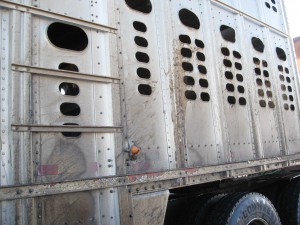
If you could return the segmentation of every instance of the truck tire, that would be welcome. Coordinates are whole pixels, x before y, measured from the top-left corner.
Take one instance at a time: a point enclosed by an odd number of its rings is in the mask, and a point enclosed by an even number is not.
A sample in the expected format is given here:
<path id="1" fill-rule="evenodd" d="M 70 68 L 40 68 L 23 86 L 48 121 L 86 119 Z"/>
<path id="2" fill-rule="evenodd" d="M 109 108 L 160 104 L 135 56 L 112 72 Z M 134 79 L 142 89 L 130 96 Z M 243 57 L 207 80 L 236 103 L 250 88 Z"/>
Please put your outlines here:
<path id="1" fill-rule="evenodd" d="M 281 225 L 280 220 L 275 208 L 269 200 L 264 196 L 260 194 L 256 193 L 233 193 L 235 194 L 230 194 L 224 197 L 218 202 L 213 210 L 212 210 L 206 225 Z"/>
<path id="2" fill-rule="evenodd" d="M 300 180 L 295 180 L 290 183 L 284 190 L 281 197 L 279 209 L 279 214 L 283 224 L 286 225 L 299 225 L 300 223 Z"/>

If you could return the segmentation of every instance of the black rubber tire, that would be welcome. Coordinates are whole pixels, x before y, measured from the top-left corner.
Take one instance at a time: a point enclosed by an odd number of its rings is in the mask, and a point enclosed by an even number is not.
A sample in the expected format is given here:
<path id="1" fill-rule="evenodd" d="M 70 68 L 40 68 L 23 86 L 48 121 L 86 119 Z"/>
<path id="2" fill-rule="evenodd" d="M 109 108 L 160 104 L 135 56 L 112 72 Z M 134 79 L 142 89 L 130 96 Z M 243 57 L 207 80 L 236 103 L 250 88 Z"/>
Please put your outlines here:
<path id="1" fill-rule="evenodd" d="M 284 190 L 281 197 L 279 209 L 279 214 L 283 225 L 299 225 L 300 223 L 300 180 L 295 180 L 290 183 Z"/>
<path id="2" fill-rule="evenodd" d="M 249 225 L 256 224 L 281 225 L 280 220 L 275 208 L 270 201 L 264 196 L 260 194 L 256 193 L 233 193 L 235 194 L 230 194 L 224 197 L 218 202 L 213 210 L 212 210 L 206 225 Z M 255 222 L 259 220 L 265 221 L 267 223 Z"/>

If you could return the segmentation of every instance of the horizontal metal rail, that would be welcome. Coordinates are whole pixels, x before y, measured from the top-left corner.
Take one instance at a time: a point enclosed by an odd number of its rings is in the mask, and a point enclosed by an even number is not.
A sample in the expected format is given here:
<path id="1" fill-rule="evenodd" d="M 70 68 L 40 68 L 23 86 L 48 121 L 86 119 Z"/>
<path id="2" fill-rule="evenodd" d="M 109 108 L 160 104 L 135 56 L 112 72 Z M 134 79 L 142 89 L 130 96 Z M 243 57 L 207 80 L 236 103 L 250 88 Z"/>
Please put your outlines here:
<path id="1" fill-rule="evenodd" d="M 87 126 L 67 125 L 60 126 L 38 125 L 32 125 L 16 124 L 12 124 L 11 129 L 12 127 L 12 131 L 17 132 L 44 132 L 48 133 L 61 132 L 72 132 L 93 133 L 121 133 L 122 131 L 122 127 L 106 126 Z"/>
<path id="2" fill-rule="evenodd" d="M 101 24 L 96 23 L 89 21 L 77 18 L 72 17 L 65 15 L 57 13 L 30 6 L 18 3 L 8 1 L 4 0 L 0 0 L 0 7 L 16 10 L 27 13 L 29 13 L 40 16 L 58 20 L 63 21 L 77 25 L 102 31 L 116 34 L 116 32 L 117 28 Z"/>
<path id="3" fill-rule="evenodd" d="M 39 75 L 51 76 L 56 77 L 64 78 L 68 78 L 80 80 L 91 81 L 105 83 L 114 83 L 118 84 L 120 83 L 120 79 L 116 77 L 111 77 L 100 75 L 88 74 L 76 72 L 74 72 L 59 70 L 44 68 L 36 67 L 25 65 L 16 64 L 12 64 L 12 70 L 14 71 L 31 73 Z"/>
<path id="4" fill-rule="evenodd" d="M 229 164 L 203 167 L 199 168 L 194 168 L 180 169 L 154 173 L 138 174 L 134 175 L 114 176 L 91 179 L 73 181 L 57 183 L 37 184 L 18 186 L 8 186 L 0 188 L 0 201 L 11 200 L 25 198 L 30 198 L 76 192 L 87 191 L 128 186 L 131 193 L 136 194 L 144 192 L 151 192 L 159 190 L 166 190 L 185 186 L 210 182 L 227 178 L 236 178 L 279 169 L 286 167 L 300 165 L 300 154 L 268 159 L 263 159 Z"/>

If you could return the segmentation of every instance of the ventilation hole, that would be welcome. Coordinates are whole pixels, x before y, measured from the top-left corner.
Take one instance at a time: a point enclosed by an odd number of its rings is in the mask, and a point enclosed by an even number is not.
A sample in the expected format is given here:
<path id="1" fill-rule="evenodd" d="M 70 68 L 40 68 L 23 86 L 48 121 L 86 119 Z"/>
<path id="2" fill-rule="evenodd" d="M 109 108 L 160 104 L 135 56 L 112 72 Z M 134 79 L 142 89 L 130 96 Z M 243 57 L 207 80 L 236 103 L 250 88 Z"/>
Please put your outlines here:
<path id="1" fill-rule="evenodd" d="M 195 45 L 198 47 L 203 49 L 205 46 L 203 42 L 203 41 L 196 39 L 195 40 Z"/>
<path id="2" fill-rule="evenodd" d="M 233 78 L 233 76 L 232 72 L 228 71 L 225 72 L 225 77 L 230 80 L 234 79 Z"/>
<path id="3" fill-rule="evenodd" d="M 200 27 L 200 22 L 197 16 L 191 11 L 187 9 L 181 9 L 179 12 L 179 16 L 180 20 L 184 25 L 195 29 L 199 29 Z"/>
<path id="4" fill-rule="evenodd" d="M 235 88 L 233 84 L 226 84 L 226 90 L 230 92 L 234 92 Z"/>
<path id="5" fill-rule="evenodd" d="M 192 64 L 187 62 L 183 62 L 182 64 L 182 68 L 186 71 L 190 71 L 189 72 L 193 71 L 193 65 Z"/>
<path id="6" fill-rule="evenodd" d="M 276 12 L 277 12 L 277 8 L 273 6 L 272 7 L 273 11 Z"/>
<path id="7" fill-rule="evenodd" d="M 279 76 L 281 81 L 284 81 L 284 77 L 285 76 L 281 75 Z"/>
<path id="8" fill-rule="evenodd" d="M 181 51 L 181 55 L 184 57 L 191 58 L 192 56 L 192 51 L 190 49 L 186 48 L 182 48 Z"/>
<path id="9" fill-rule="evenodd" d="M 234 96 L 228 96 L 227 101 L 228 99 L 228 103 L 233 105 L 236 104 L 236 100 Z"/>
<path id="10" fill-rule="evenodd" d="M 267 80 L 265 82 L 266 87 L 270 88 L 271 86 L 271 82 Z"/>
<path id="11" fill-rule="evenodd" d="M 230 27 L 225 25 L 221 25 L 220 30 L 221 34 L 224 40 L 225 39 L 227 41 L 234 43 L 236 41 L 235 38 L 235 31 L 234 29 Z"/>
<path id="12" fill-rule="evenodd" d="M 76 51 L 83 51 L 88 45 L 88 38 L 84 30 L 78 27 L 71 25 L 58 22 L 56 22 L 51 24 L 48 28 L 47 32 L 50 42 L 57 47 L 60 48 Z"/>
<path id="13" fill-rule="evenodd" d="M 274 97 L 273 96 L 271 91 L 268 91 L 266 92 L 268 97 L 270 98 Z"/>
<path id="14" fill-rule="evenodd" d="M 238 70 L 242 70 L 242 65 L 240 63 L 236 62 L 235 63 L 235 68 Z"/>
<path id="15" fill-rule="evenodd" d="M 253 59 L 253 63 L 257 65 L 260 65 L 260 60 L 258 58 L 254 57 Z"/>
<path id="16" fill-rule="evenodd" d="M 283 101 L 284 99 L 286 101 L 288 98 L 286 94 L 282 94 Z"/>
<path id="17" fill-rule="evenodd" d="M 294 97 L 291 95 L 289 95 L 289 99 L 290 101 L 294 101 Z"/>
<path id="18" fill-rule="evenodd" d="M 286 54 L 284 50 L 281 48 L 277 47 L 276 50 L 277 55 L 280 60 L 286 61 L 287 57 L 286 59 Z"/>
<path id="19" fill-rule="evenodd" d="M 288 75 L 289 73 L 289 69 L 287 68 L 285 68 L 285 71 Z"/>
<path id="20" fill-rule="evenodd" d="M 147 26 L 143 23 L 138 21 L 134 21 L 133 24 L 134 29 L 141 32 L 146 32 L 147 30 Z"/>
<path id="21" fill-rule="evenodd" d="M 269 72 L 266 70 L 264 70 L 263 73 L 265 77 L 269 77 Z"/>
<path id="22" fill-rule="evenodd" d="M 255 68 L 255 72 L 257 75 L 261 75 L 261 71 L 260 68 Z"/>
<path id="23" fill-rule="evenodd" d="M 191 40 L 189 36 L 187 35 L 181 35 L 180 34 L 179 39 L 182 43 L 188 44 L 191 44 Z"/>
<path id="24" fill-rule="evenodd" d="M 69 138 L 76 138 L 80 136 L 81 134 L 81 132 L 62 132 L 62 135 Z M 65 123 L 62 125 L 69 126 L 78 126 L 78 124 L 74 123 Z"/>
<path id="25" fill-rule="evenodd" d="M 134 40 L 135 40 L 136 45 L 140 46 L 141 47 L 148 47 L 148 42 L 145 38 L 138 36 L 136 36 Z"/>
<path id="26" fill-rule="evenodd" d="M 139 84 L 141 85 L 138 85 L 138 90 L 140 94 L 145 95 L 151 95 L 152 93 L 152 89 L 150 85 L 143 84 Z"/>
<path id="27" fill-rule="evenodd" d="M 207 70 L 205 66 L 202 65 L 198 65 L 198 69 L 201 74 L 207 74 Z"/>
<path id="28" fill-rule="evenodd" d="M 236 78 L 239 82 L 243 82 L 243 76 L 241 74 L 237 74 L 236 77 Z"/>
<path id="29" fill-rule="evenodd" d="M 276 4 L 275 0 L 271 0 L 272 3 L 275 4 Z"/>
<path id="30" fill-rule="evenodd" d="M 265 47 L 263 43 L 259 38 L 254 37 L 253 36 L 251 40 L 253 48 L 257 51 L 263 53 L 264 51 L 264 47 Z"/>
<path id="31" fill-rule="evenodd" d="M 197 52 L 196 55 L 198 59 L 198 60 L 203 61 L 205 61 L 205 55 L 203 53 L 199 52 Z"/>
<path id="32" fill-rule="evenodd" d="M 266 106 L 266 101 L 264 100 L 260 100 L 259 103 L 261 107 L 265 108 Z"/>
<path id="33" fill-rule="evenodd" d="M 262 89 L 258 89 L 258 94 L 260 97 L 264 97 L 264 91 Z"/>
<path id="34" fill-rule="evenodd" d="M 292 111 L 295 111 L 295 106 L 293 105 L 291 105 L 290 108 Z"/>
<path id="35" fill-rule="evenodd" d="M 59 63 L 58 69 L 63 70 L 78 72 L 79 72 L 79 71 L 78 67 L 74 64 L 66 63 L 61 63 L 60 65 Z"/>
<path id="36" fill-rule="evenodd" d="M 151 77 L 151 73 L 147 68 L 143 68 L 141 67 L 137 69 L 137 75 L 141 78 L 145 79 L 149 79 Z"/>
<path id="37" fill-rule="evenodd" d="M 285 103 L 284 105 L 284 109 L 287 110 L 289 110 L 289 105 Z"/>
<path id="38" fill-rule="evenodd" d="M 256 78 L 256 82 L 258 86 L 262 86 L 262 81 L 259 77 L 257 80 Z"/>
<path id="39" fill-rule="evenodd" d="M 264 67 L 268 67 L 268 65 L 267 61 L 263 60 L 262 59 L 262 64 Z"/>
<path id="40" fill-rule="evenodd" d="M 269 101 L 268 104 L 269 108 L 273 108 L 271 109 L 275 108 L 275 105 L 273 101 Z"/>
<path id="41" fill-rule="evenodd" d="M 196 100 L 197 97 L 195 92 L 193 91 L 189 91 L 189 90 L 185 92 L 185 95 L 187 99 L 192 100 Z"/>
<path id="42" fill-rule="evenodd" d="M 74 83 L 70 83 L 64 82 L 59 85 L 59 90 L 62 95 L 77 96 L 79 93 L 79 87 Z"/>
<path id="43" fill-rule="evenodd" d="M 137 52 L 136 55 L 136 59 L 140 62 L 144 63 L 148 63 L 150 60 L 149 56 L 148 55 L 148 54 L 141 52 Z"/>
<path id="44" fill-rule="evenodd" d="M 79 105 L 78 105 L 75 103 L 71 103 L 65 102 L 60 105 L 60 110 L 63 115 L 70 116 L 77 116 L 79 115 L 81 110 L 80 109 Z"/>
<path id="45" fill-rule="evenodd" d="M 208 81 L 205 79 L 200 79 L 199 82 L 200 86 L 204 88 L 208 88 Z"/>
<path id="46" fill-rule="evenodd" d="M 278 69 L 280 72 L 283 72 L 283 67 L 280 65 L 279 64 Z"/>
<path id="47" fill-rule="evenodd" d="M 233 51 L 233 56 L 238 59 L 241 59 L 241 54 L 239 52 L 235 51 Z"/>
<path id="48" fill-rule="evenodd" d="M 184 83 L 187 85 L 191 85 L 191 86 L 195 84 L 194 78 L 190 76 L 184 76 Z"/>
<path id="49" fill-rule="evenodd" d="M 271 7 L 269 3 L 267 2 L 265 2 L 266 7 L 269 8 Z"/>
<path id="50" fill-rule="evenodd" d="M 230 60 L 224 59 L 223 62 L 224 66 L 229 67 L 229 68 L 232 67 L 232 62 Z"/>
<path id="51" fill-rule="evenodd" d="M 230 52 L 228 48 L 223 47 L 222 49 L 221 47 L 221 51 L 224 56 L 229 56 L 230 54 Z"/>
<path id="52" fill-rule="evenodd" d="M 292 92 L 292 87 L 290 86 L 288 86 L 288 91 L 291 92 Z"/>
<path id="53" fill-rule="evenodd" d="M 281 86 L 281 90 L 284 91 L 286 91 L 286 87 L 283 83 Z"/>
<path id="54" fill-rule="evenodd" d="M 132 9 L 143 13 L 147 13 L 147 14 L 151 12 L 152 10 L 152 5 L 150 0 L 125 0 L 126 4 Z"/>
<path id="55" fill-rule="evenodd" d="M 286 81 L 289 83 L 291 83 L 291 81 L 290 77 L 286 77 Z"/>
<path id="56" fill-rule="evenodd" d="M 204 92 L 202 92 L 201 95 L 201 100 L 206 102 L 210 101 L 210 95 L 208 93 Z"/>
<path id="57" fill-rule="evenodd" d="M 238 92 L 243 94 L 245 91 L 244 87 L 242 86 L 238 86 Z"/>
<path id="58" fill-rule="evenodd" d="M 242 98 L 239 98 L 239 104 L 243 106 L 246 105 L 246 99 L 244 97 L 240 97 Z"/>

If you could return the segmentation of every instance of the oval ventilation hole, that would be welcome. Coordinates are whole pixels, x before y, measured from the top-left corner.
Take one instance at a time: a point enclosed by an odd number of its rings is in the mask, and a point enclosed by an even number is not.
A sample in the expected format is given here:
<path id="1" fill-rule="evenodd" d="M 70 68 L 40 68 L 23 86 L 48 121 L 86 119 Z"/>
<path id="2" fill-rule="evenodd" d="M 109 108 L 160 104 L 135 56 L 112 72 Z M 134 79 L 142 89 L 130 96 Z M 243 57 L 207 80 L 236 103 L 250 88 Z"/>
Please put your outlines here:
<path id="1" fill-rule="evenodd" d="M 192 100 L 196 100 L 197 96 L 195 92 L 193 91 L 189 91 L 189 90 L 185 92 L 185 95 L 187 99 Z"/>
<path id="2" fill-rule="evenodd" d="M 204 92 L 202 92 L 201 95 L 201 100 L 206 102 L 210 101 L 210 95 L 208 93 Z"/>
<path id="3" fill-rule="evenodd" d="M 239 85 L 238 88 L 238 92 L 243 94 L 245 91 L 244 87 Z"/>
<path id="4" fill-rule="evenodd" d="M 147 14 L 151 12 L 152 10 L 152 5 L 150 0 L 125 0 L 126 4 L 132 9 L 143 13 L 147 13 Z"/>
<path id="5" fill-rule="evenodd" d="M 289 69 L 287 68 L 285 68 L 285 71 L 288 75 L 289 73 Z"/>
<path id="6" fill-rule="evenodd" d="M 265 82 L 265 86 L 269 88 L 271 87 L 271 82 L 267 80 Z"/>
<path id="7" fill-rule="evenodd" d="M 281 86 L 281 90 L 284 91 L 286 91 L 286 87 L 283 83 Z"/>
<path id="8" fill-rule="evenodd" d="M 282 94 L 283 101 L 284 99 L 286 101 L 288 98 L 286 94 Z"/>
<path id="9" fill-rule="evenodd" d="M 241 59 L 241 54 L 239 52 L 235 51 L 233 51 L 233 56 L 238 59 Z"/>
<path id="10" fill-rule="evenodd" d="M 140 94 L 144 95 L 148 95 L 148 96 L 152 94 L 152 89 L 150 85 L 143 84 L 139 84 L 141 85 L 138 85 L 138 90 Z"/>
<path id="11" fill-rule="evenodd" d="M 180 34 L 179 39 L 182 43 L 188 44 L 191 44 L 191 40 L 189 36 L 187 35 L 181 35 Z"/>
<path id="12" fill-rule="evenodd" d="M 272 92 L 270 91 L 265 92 L 267 93 L 267 97 L 270 98 L 274 97 L 273 96 Z"/>
<path id="13" fill-rule="evenodd" d="M 268 67 L 268 65 L 267 61 L 263 60 L 262 63 L 262 64 L 264 67 Z"/>
<path id="14" fill-rule="evenodd" d="M 182 68 L 186 71 L 191 72 L 193 71 L 193 65 L 192 64 L 187 62 L 183 62 L 182 64 Z"/>
<path id="15" fill-rule="evenodd" d="M 262 86 L 262 81 L 259 77 L 256 81 L 256 82 L 258 86 Z"/>
<path id="16" fill-rule="evenodd" d="M 235 36 L 235 31 L 234 29 L 230 27 L 225 25 L 221 25 L 220 27 L 220 31 L 223 38 L 224 39 L 227 41 L 234 43 L 236 41 Z"/>
<path id="17" fill-rule="evenodd" d="M 141 47 L 148 47 L 148 42 L 145 38 L 138 36 L 137 35 L 134 39 L 136 44 L 137 45 Z"/>
<path id="18" fill-rule="evenodd" d="M 71 25 L 58 22 L 56 22 L 51 24 L 48 28 L 47 33 L 49 39 L 52 44 L 59 48 L 61 48 L 76 51 L 83 51 L 88 45 L 88 38 L 84 30 L 76 26 Z"/>
<path id="19" fill-rule="evenodd" d="M 228 103 L 233 105 L 236 104 L 236 98 L 233 96 L 228 96 L 227 101 L 228 99 Z"/>
<path id="20" fill-rule="evenodd" d="M 290 86 L 288 86 L 288 91 L 291 92 L 292 92 L 292 87 Z"/>
<path id="21" fill-rule="evenodd" d="M 147 31 L 147 26 L 143 23 L 138 21 L 134 21 L 133 24 L 134 29 L 138 31 L 143 32 L 143 33 Z"/>
<path id="22" fill-rule="evenodd" d="M 238 70 L 242 70 L 242 65 L 240 63 L 236 62 L 235 63 L 235 68 Z"/>
<path id="23" fill-rule="evenodd" d="M 259 103 L 261 107 L 265 108 L 266 106 L 266 101 L 264 100 L 260 100 Z"/>
<path id="24" fill-rule="evenodd" d="M 64 82 L 59 85 L 59 90 L 62 95 L 77 96 L 79 93 L 79 89 L 78 85 L 74 84 L 76 83 L 70 83 Z"/>
<path id="25" fill-rule="evenodd" d="M 179 16 L 180 20 L 185 26 L 190 27 L 195 29 L 199 29 L 200 27 L 200 22 L 197 16 L 191 11 L 187 9 L 181 9 L 179 12 Z"/>
<path id="26" fill-rule="evenodd" d="M 140 62 L 144 63 L 148 63 L 150 60 L 149 56 L 148 55 L 148 54 L 141 52 L 136 52 L 136 59 Z"/>
<path id="27" fill-rule="evenodd" d="M 63 70 L 70 71 L 79 72 L 79 71 L 78 67 L 74 64 L 68 63 L 60 63 L 58 67 L 58 69 Z"/>
<path id="28" fill-rule="evenodd" d="M 265 2 L 266 7 L 269 8 L 271 7 L 269 3 L 267 2 Z"/>
<path id="29" fill-rule="evenodd" d="M 274 6 L 272 6 L 273 11 L 276 12 L 277 12 L 277 8 Z"/>
<path id="30" fill-rule="evenodd" d="M 294 101 L 294 97 L 291 95 L 289 95 L 289 99 L 290 101 Z"/>
<path id="31" fill-rule="evenodd" d="M 286 54 L 284 50 L 281 48 L 277 47 L 276 50 L 277 55 L 280 60 L 285 61 L 286 61 L 287 57 L 286 59 Z"/>
<path id="32" fill-rule="evenodd" d="M 281 81 L 284 81 L 284 77 L 285 76 L 281 75 L 279 76 Z"/>
<path id="33" fill-rule="evenodd" d="M 264 91 L 262 89 L 258 89 L 258 94 L 260 97 L 264 97 Z"/>
<path id="34" fill-rule="evenodd" d="M 257 51 L 263 53 L 264 51 L 264 47 L 265 47 L 263 43 L 259 38 L 254 37 L 253 36 L 251 40 L 253 48 Z"/>
<path id="35" fill-rule="evenodd" d="M 228 48 L 224 47 L 223 48 L 222 46 L 221 51 L 224 56 L 229 56 L 230 54 L 230 52 Z"/>
<path id="36" fill-rule="evenodd" d="M 191 58 L 192 56 L 192 51 L 190 49 L 186 48 L 182 48 L 181 51 L 181 55 L 184 57 Z"/>
<path id="37" fill-rule="evenodd" d="M 289 110 L 289 105 L 285 103 L 284 105 L 284 109 L 287 110 Z"/>
<path id="38" fill-rule="evenodd" d="M 260 68 L 255 68 L 255 72 L 257 75 L 261 75 L 261 71 Z"/>
<path id="39" fill-rule="evenodd" d="M 291 81 L 290 77 L 286 77 L 286 81 L 289 83 L 291 83 Z"/>
<path id="40" fill-rule="evenodd" d="M 241 74 L 237 74 L 236 77 L 236 78 L 239 82 L 243 82 L 243 76 Z"/>
<path id="41" fill-rule="evenodd" d="M 264 69 L 263 74 L 265 77 L 269 77 L 269 73 L 266 69 L 265 71 Z"/>
<path id="42" fill-rule="evenodd" d="M 234 79 L 233 78 L 233 76 L 232 72 L 228 71 L 225 72 L 225 77 L 230 80 Z"/>
<path id="43" fill-rule="evenodd" d="M 207 80 L 205 79 L 200 79 L 199 82 L 200 86 L 204 88 L 208 88 L 209 85 Z"/>
<path id="44" fill-rule="evenodd" d="M 233 84 L 226 84 L 226 90 L 229 92 L 234 92 L 235 88 Z"/>
<path id="45" fill-rule="evenodd" d="M 205 55 L 203 53 L 199 52 L 197 52 L 196 55 L 199 61 L 205 61 Z"/>
<path id="46" fill-rule="evenodd" d="M 187 85 L 191 85 L 191 86 L 195 84 L 194 78 L 190 76 L 184 76 L 184 83 Z"/>
<path id="47" fill-rule="evenodd" d="M 80 136 L 81 134 L 81 132 L 62 132 L 62 135 L 69 138 L 76 138 Z M 74 123 L 65 123 L 62 125 L 69 126 L 78 126 L 78 124 Z"/>
<path id="48" fill-rule="evenodd" d="M 200 39 L 195 39 L 195 45 L 198 47 L 203 49 L 205 46 L 203 42 L 204 41 L 198 40 Z"/>
<path id="49" fill-rule="evenodd" d="M 224 59 L 223 62 L 224 66 L 231 68 L 232 66 L 232 62 L 230 60 Z"/>
<path id="50" fill-rule="evenodd" d="M 60 110 L 63 115 L 70 116 L 77 116 L 79 115 L 81 110 L 80 109 L 79 105 L 75 104 L 77 103 L 72 103 L 67 102 L 60 104 Z"/>
<path id="51" fill-rule="evenodd" d="M 271 0 L 272 3 L 275 4 L 276 4 L 275 0 Z"/>
<path id="52" fill-rule="evenodd" d="M 143 68 L 141 67 L 137 69 L 137 75 L 141 78 L 145 79 L 149 79 L 151 77 L 151 73 L 150 70 L 146 69 L 148 68 Z"/>
<path id="53" fill-rule="evenodd" d="M 290 106 L 291 111 L 295 111 L 295 106 L 293 105 Z"/>
<path id="54" fill-rule="evenodd" d="M 245 103 L 247 103 L 245 98 L 244 97 L 240 97 L 239 100 L 239 104 L 243 106 L 247 104 Z"/>
<path id="55" fill-rule="evenodd" d="M 260 65 L 260 60 L 258 58 L 254 57 L 253 59 L 253 63 L 257 65 Z"/>
<path id="56" fill-rule="evenodd" d="M 207 74 L 207 70 L 205 66 L 202 65 L 198 65 L 198 69 L 201 74 Z"/>
<path id="57" fill-rule="evenodd" d="M 271 108 L 271 109 L 275 108 L 275 105 L 273 101 L 269 101 L 268 104 L 269 108 Z"/>
<path id="58" fill-rule="evenodd" d="M 283 66 L 279 65 L 278 68 L 279 71 L 282 72 L 283 72 Z"/>

